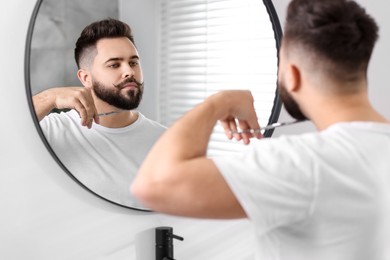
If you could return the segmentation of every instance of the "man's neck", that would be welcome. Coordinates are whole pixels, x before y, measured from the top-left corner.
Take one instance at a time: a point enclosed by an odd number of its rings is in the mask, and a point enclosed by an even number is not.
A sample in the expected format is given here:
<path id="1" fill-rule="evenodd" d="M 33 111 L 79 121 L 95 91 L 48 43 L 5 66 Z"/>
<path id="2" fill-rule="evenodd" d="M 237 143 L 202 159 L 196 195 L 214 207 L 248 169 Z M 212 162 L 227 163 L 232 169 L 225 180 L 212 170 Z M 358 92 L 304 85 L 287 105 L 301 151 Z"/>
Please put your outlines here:
<path id="1" fill-rule="evenodd" d="M 117 113 L 113 113 L 99 116 L 99 124 L 105 127 L 110 128 L 120 128 L 128 126 L 132 124 L 137 120 L 139 115 L 138 112 L 133 111 L 129 110 L 124 110 Z"/>
<path id="2" fill-rule="evenodd" d="M 336 123 L 345 122 L 367 122 L 390 123 L 390 121 L 385 118 L 373 108 L 368 99 L 367 95 L 363 93 L 355 95 L 338 96 L 318 99 L 312 102 L 318 102 L 313 108 L 311 112 L 309 110 L 310 117 L 318 130 L 323 130 Z"/>
<path id="3" fill-rule="evenodd" d="M 94 95 L 94 100 L 95 106 L 99 115 L 99 124 L 105 127 L 110 128 L 120 128 L 128 126 L 134 123 L 138 118 L 138 112 L 130 110 L 123 110 L 108 104 Z"/>

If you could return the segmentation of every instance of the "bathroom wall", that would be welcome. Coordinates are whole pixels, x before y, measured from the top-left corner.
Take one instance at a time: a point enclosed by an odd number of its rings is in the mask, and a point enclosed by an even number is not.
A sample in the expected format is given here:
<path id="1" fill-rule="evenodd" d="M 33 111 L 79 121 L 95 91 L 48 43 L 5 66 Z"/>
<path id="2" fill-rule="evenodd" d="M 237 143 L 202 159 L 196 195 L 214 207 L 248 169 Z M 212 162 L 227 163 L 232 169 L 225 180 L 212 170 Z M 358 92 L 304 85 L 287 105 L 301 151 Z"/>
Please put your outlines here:
<path id="1" fill-rule="evenodd" d="M 145 115 L 150 118 L 159 121 L 158 114 L 158 84 L 159 72 L 158 68 L 159 44 L 159 34 L 158 30 L 159 14 L 159 1 L 153 0 L 132 1 L 130 0 L 119 0 L 119 18 L 123 21 L 129 24 L 132 29 L 134 35 L 134 39 L 139 53 L 144 76 L 144 90 L 143 99 L 138 109 Z"/>
<path id="2" fill-rule="evenodd" d="M 81 84 L 77 77 L 77 68 L 74 58 L 74 51 L 75 43 L 81 32 L 81 29 L 92 22 L 109 17 L 114 18 L 118 18 L 119 14 L 118 8 L 120 2 L 109 0 L 44 0 L 41 5 L 40 10 L 35 23 L 35 27 L 31 47 L 31 82 L 33 95 L 45 89 L 58 86 L 72 86 Z"/>
<path id="3" fill-rule="evenodd" d="M 0 41 L 0 71 L 2 79 L 0 101 L 1 120 L 0 139 L 0 259 L 15 260 L 67 260 L 71 259 L 152 260 L 154 248 L 153 229 L 158 226 L 168 225 L 173 227 L 175 232 L 186 239 L 182 242 L 175 242 L 175 258 L 183 260 L 196 260 L 200 259 L 217 260 L 235 259 L 244 260 L 253 259 L 253 248 L 251 226 L 246 220 L 232 221 L 220 221 L 198 220 L 171 217 L 155 213 L 145 213 L 122 208 L 101 200 L 83 189 L 64 173 L 54 161 L 42 143 L 35 129 L 27 102 L 24 84 L 24 52 L 28 23 L 35 4 L 34 0 L 3 1 L 0 11 L 0 28 L 3 36 Z M 389 93 L 387 74 L 385 70 L 390 67 L 390 58 L 385 46 L 390 46 L 390 18 L 386 13 L 390 4 L 383 0 L 359 1 L 376 17 L 381 27 L 381 39 L 375 51 L 370 70 L 370 96 L 376 107 L 390 118 L 390 106 L 387 100 Z M 284 0 L 276 0 L 275 4 L 282 19 L 288 1 Z M 311 130 L 303 127 L 299 129 L 287 128 L 283 130 L 286 134 Z M 281 120 L 287 116 L 282 114 Z"/>

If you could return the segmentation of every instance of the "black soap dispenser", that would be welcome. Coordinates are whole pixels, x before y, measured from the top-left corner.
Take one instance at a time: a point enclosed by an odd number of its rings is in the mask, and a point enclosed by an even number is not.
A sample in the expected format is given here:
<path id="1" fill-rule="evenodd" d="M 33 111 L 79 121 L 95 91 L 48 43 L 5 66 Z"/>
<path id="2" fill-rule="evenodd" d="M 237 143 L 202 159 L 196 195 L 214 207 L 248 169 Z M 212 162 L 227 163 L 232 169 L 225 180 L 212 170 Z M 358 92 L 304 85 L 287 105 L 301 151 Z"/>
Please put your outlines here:
<path id="1" fill-rule="evenodd" d="M 185 239 L 181 237 L 173 234 L 173 228 L 171 227 L 157 227 L 156 230 L 156 235 L 155 239 L 156 243 L 156 260 L 174 260 L 173 247 L 173 240 L 174 238 L 179 240 L 182 241 Z"/>

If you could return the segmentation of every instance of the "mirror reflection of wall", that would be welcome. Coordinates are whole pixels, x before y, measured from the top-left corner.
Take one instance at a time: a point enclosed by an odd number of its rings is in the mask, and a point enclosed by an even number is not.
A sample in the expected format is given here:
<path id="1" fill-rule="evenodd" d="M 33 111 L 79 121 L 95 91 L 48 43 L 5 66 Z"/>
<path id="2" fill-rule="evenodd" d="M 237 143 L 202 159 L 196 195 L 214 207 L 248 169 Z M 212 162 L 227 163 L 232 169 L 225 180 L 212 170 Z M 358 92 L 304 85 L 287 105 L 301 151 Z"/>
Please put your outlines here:
<path id="1" fill-rule="evenodd" d="M 139 107 L 139 110 L 148 117 L 155 120 L 160 121 L 159 112 L 158 96 L 160 83 L 158 79 L 159 67 L 159 56 L 160 36 L 159 32 L 160 22 L 160 0 L 119 0 L 119 19 L 127 23 L 132 27 L 136 45 L 141 58 L 143 72 L 144 72 L 145 87 L 144 92 L 143 99 Z"/>
<path id="2" fill-rule="evenodd" d="M 118 1 L 104 0 L 44 0 L 41 4 L 37 18 L 36 17 L 33 37 L 31 43 L 31 57 L 30 61 L 31 89 L 33 95 L 45 89 L 60 86 L 70 86 L 74 85 L 78 86 L 81 84 L 76 75 L 77 67 L 74 58 L 74 51 L 75 43 L 80 34 L 81 30 L 88 24 L 97 20 L 109 17 L 115 18 L 119 18 L 119 5 Z"/>
<path id="3" fill-rule="evenodd" d="M 73 56 L 75 43 L 82 29 L 92 22 L 110 17 L 118 19 L 130 25 L 133 31 L 136 46 L 141 60 L 145 83 L 144 95 L 138 110 L 146 116 L 168 126 L 184 113 L 208 96 L 222 89 L 250 89 L 255 97 L 255 104 L 261 126 L 277 121 L 280 110 L 280 103 L 276 95 L 276 86 L 278 53 L 277 46 L 281 31 L 274 32 L 273 28 L 279 29 L 278 24 L 272 24 L 267 6 L 273 8 L 271 0 L 206 0 L 202 1 L 178 0 L 82 0 L 42 0 L 32 34 L 30 64 L 31 94 L 33 95 L 45 89 L 58 86 L 81 85 L 76 75 L 77 69 Z M 68 171 L 73 167 L 65 165 L 65 170 L 81 184 L 94 193 L 107 200 L 125 207 L 145 209 L 134 201 L 124 202 L 123 198 L 131 196 L 129 190 L 130 183 L 123 181 L 118 184 L 118 176 L 127 175 L 135 175 L 138 166 L 131 167 L 125 173 L 111 169 L 106 169 L 110 177 L 100 181 L 106 185 L 96 184 L 92 171 Z M 216 125 L 209 147 L 209 154 L 213 156 L 228 152 L 236 152 L 247 148 L 241 144 L 227 140 L 221 128 Z M 88 149 L 78 149 L 75 154 L 85 154 L 84 158 L 88 158 Z M 117 190 L 115 194 L 107 195 L 107 190 Z M 48 149 L 57 157 L 48 141 Z M 58 160 L 63 163 L 63 159 L 59 156 Z M 265 134 L 270 136 L 272 131 Z"/>

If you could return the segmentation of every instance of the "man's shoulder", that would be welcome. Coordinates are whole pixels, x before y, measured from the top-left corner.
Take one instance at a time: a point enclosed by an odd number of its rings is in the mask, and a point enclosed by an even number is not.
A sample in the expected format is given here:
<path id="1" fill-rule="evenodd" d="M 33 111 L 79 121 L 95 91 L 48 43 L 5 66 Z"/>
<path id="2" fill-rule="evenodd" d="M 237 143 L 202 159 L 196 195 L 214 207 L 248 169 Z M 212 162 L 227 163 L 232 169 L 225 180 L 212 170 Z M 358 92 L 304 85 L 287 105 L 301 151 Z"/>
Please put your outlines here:
<path id="1" fill-rule="evenodd" d="M 151 119 L 140 113 L 139 114 L 140 122 L 143 126 L 143 127 L 147 128 L 151 128 L 156 130 L 157 131 L 164 131 L 168 128 L 159 122 L 155 120 Z"/>
<path id="2" fill-rule="evenodd" d="M 64 126 L 68 126 L 72 124 L 78 125 L 74 123 L 77 121 L 78 113 L 73 110 L 69 110 L 71 111 L 65 111 L 53 112 L 44 117 L 39 123 L 43 131 L 45 131 L 45 129 L 49 127 L 52 128 L 60 128 Z"/>

